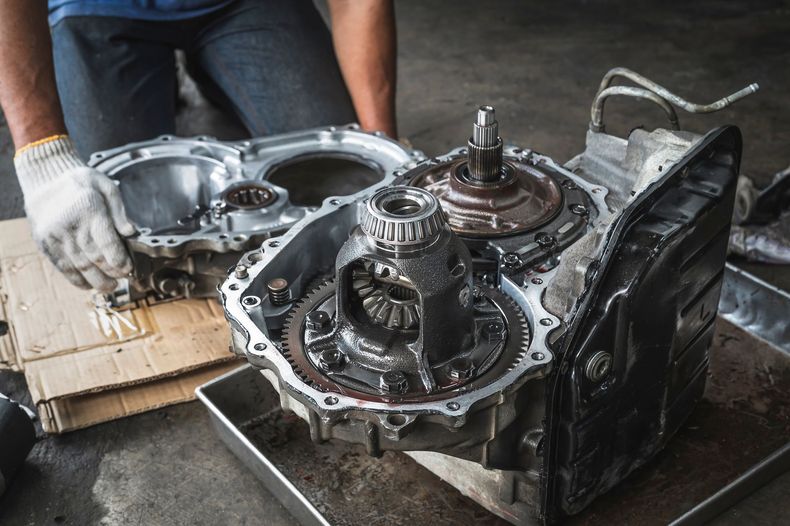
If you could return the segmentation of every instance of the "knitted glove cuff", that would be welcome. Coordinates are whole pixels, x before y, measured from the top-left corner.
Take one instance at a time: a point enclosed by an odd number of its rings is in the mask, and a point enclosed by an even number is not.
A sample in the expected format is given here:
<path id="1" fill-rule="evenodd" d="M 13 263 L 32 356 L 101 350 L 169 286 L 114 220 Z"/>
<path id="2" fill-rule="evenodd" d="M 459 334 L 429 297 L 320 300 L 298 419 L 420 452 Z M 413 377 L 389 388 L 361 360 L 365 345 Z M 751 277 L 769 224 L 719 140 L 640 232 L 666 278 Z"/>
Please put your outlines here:
<path id="1" fill-rule="evenodd" d="M 70 138 L 65 135 L 59 135 L 31 143 L 19 149 L 14 158 L 15 167 L 23 193 L 27 194 L 50 183 L 72 169 L 86 166 L 78 155 Z"/>

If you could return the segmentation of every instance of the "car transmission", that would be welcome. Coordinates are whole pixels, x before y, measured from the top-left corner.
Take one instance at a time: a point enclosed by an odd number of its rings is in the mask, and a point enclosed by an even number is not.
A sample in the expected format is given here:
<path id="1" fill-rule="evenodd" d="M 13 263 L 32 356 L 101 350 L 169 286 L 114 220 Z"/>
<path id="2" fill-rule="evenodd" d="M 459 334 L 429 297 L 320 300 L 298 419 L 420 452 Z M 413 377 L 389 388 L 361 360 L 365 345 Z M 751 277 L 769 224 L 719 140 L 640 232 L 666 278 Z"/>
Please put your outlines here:
<path id="1" fill-rule="evenodd" d="M 758 89 L 755 85 L 710 105 L 693 104 L 629 70 L 619 68 L 606 75 L 594 103 L 585 152 L 563 165 L 527 148 L 508 145 L 500 135 L 494 107 L 481 106 L 470 124 L 471 135 L 464 145 L 444 155 L 390 170 L 384 179 L 359 192 L 328 199 L 285 232 L 247 253 L 219 290 L 237 354 L 246 357 L 279 390 L 281 405 L 306 419 L 315 442 L 337 439 L 363 444 L 374 457 L 388 450 L 402 450 L 493 512 L 513 522 L 552 521 L 576 513 L 664 447 L 702 395 L 721 282 L 741 151 L 740 132 L 734 127 L 717 128 L 704 135 L 679 130 L 675 106 L 698 114 L 720 109 Z M 671 129 L 634 129 L 626 139 L 606 134 L 603 117 L 605 101 L 617 95 L 654 101 L 667 114 Z M 615 78 L 629 78 L 638 87 L 610 85 Z"/>
<path id="2" fill-rule="evenodd" d="M 241 255 L 270 237 L 281 233 L 320 205 L 324 197 L 302 187 L 319 178 L 331 179 L 336 192 L 353 193 L 373 183 L 404 164 L 422 159 L 422 155 L 380 135 L 361 132 L 357 125 L 316 129 L 240 142 L 221 142 L 205 137 L 186 139 L 167 136 L 93 154 L 89 163 L 118 183 L 128 216 L 138 230 L 138 234 L 127 240 L 127 247 L 133 259 L 135 272 L 133 278 L 112 295 L 112 302 L 122 304 L 151 293 L 161 296 L 205 297 L 214 295 L 217 286 Z"/>

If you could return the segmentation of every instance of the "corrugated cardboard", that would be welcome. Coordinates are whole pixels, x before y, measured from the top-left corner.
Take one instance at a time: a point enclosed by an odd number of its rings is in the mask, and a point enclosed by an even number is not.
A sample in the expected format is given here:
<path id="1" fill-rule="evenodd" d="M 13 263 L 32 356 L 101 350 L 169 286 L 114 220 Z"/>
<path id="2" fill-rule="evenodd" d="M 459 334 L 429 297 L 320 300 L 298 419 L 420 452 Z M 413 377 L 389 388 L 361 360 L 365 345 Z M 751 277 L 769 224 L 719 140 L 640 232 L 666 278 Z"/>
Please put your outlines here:
<path id="1" fill-rule="evenodd" d="M 58 433 L 193 399 L 196 386 L 238 365 L 228 348 L 229 337 L 226 323 L 215 300 L 183 300 L 150 304 L 145 302 L 121 311 L 109 309 L 91 292 L 75 288 L 40 254 L 31 238 L 27 221 L 21 219 L 0 222 L 0 317 L 10 324 L 9 334 L 0 337 L 0 368 L 23 370 L 46 432 Z"/>

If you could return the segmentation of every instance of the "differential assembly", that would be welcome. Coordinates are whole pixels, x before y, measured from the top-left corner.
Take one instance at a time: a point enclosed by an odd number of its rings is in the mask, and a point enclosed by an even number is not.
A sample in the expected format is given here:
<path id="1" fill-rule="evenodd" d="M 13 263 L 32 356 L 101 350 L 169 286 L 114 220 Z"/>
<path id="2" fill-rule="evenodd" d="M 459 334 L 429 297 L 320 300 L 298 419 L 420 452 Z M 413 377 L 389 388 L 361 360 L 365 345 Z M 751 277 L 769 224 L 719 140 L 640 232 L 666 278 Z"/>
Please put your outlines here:
<path id="1" fill-rule="evenodd" d="M 374 194 L 365 206 L 363 220 L 340 249 L 336 265 L 336 278 L 308 294 L 289 319 L 283 340 L 286 357 L 298 366 L 306 381 L 325 389 L 376 401 L 424 402 L 445 397 L 448 391 L 471 388 L 485 377 L 500 375 L 520 359 L 529 342 L 529 330 L 524 315 L 515 303 L 493 288 L 477 286 L 473 282 L 471 257 L 467 248 L 447 226 L 436 197 L 425 191 L 407 187 L 388 187 Z"/>

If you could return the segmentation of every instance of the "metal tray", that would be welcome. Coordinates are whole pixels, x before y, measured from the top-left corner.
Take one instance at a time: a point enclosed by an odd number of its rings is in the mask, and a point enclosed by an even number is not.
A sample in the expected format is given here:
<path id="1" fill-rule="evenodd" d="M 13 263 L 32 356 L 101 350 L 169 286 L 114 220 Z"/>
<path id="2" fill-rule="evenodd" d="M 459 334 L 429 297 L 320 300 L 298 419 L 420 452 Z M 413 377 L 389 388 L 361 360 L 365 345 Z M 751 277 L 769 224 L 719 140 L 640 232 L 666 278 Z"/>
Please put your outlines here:
<path id="1" fill-rule="evenodd" d="M 196 389 L 197 398 L 208 408 L 213 424 L 221 440 L 262 482 L 303 526 L 338 525 L 354 526 L 430 524 L 434 526 L 473 524 L 503 526 L 507 524 L 464 496 L 403 453 L 386 452 L 381 459 L 371 458 L 362 446 L 339 443 L 312 444 L 308 426 L 298 416 L 285 414 L 280 408 L 277 394 L 265 378 L 249 366 L 242 366 Z"/>

